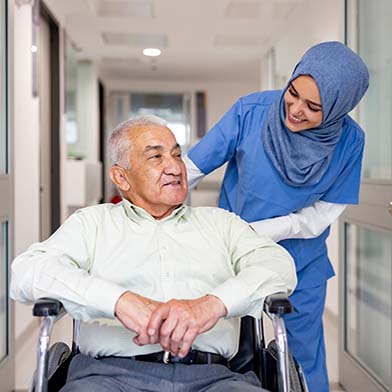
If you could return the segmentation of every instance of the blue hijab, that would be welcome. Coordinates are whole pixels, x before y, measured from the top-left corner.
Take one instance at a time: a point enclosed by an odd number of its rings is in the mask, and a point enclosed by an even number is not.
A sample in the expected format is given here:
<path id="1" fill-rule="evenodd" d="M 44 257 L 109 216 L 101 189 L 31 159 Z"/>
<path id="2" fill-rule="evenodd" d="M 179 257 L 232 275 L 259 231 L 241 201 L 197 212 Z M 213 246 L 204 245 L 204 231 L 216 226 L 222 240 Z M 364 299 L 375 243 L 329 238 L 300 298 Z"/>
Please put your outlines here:
<path id="1" fill-rule="evenodd" d="M 304 186 L 317 184 L 328 168 L 336 145 L 342 132 L 342 125 L 344 118 L 358 103 L 368 88 L 369 78 L 367 67 L 359 56 L 341 42 L 325 42 L 312 47 L 306 52 L 295 68 L 288 82 L 279 99 L 272 104 L 268 112 L 263 131 L 263 142 L 266 153 L 283 180 L 288 184 L 294 186 Z M 301 75 L 309 75 L 314 79 L 318 87 L 322 104 L 323 118 L 321 125 L 315 128 L 299 132 L 293 132 L 288 129 L 285 124 L 286 113 L 284 95 L 291 82 Z"/>

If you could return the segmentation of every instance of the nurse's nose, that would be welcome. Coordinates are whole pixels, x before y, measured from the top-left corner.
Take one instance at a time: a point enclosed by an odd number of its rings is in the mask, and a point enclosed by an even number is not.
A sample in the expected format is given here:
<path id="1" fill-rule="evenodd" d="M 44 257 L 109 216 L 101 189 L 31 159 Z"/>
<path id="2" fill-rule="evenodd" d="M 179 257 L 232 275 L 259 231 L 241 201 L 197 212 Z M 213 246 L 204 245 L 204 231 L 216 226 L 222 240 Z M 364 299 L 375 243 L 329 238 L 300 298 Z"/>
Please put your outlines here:
<path id="1" fill-rule="evenodd" d="M 299 115 L 303 114 L 303 111 L 305 103 L 300 100 L 295 100 L 297 101 L 293 102 L 290 108 L 290 110 L 291 114 L 295 116 L 299 116 Z"/>

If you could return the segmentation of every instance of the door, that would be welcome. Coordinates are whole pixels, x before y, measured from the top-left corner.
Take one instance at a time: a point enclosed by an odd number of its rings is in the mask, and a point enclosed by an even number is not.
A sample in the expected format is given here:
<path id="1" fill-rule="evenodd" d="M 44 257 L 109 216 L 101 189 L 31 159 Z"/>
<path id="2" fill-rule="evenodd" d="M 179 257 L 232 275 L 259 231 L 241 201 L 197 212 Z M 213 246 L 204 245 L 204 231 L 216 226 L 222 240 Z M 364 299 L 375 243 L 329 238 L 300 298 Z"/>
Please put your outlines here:
<path id="1" fill-rule="evenodd" d="M 0 381 L 0 391 L 8 391 L 12 390 L 14 381 L 14 371 L 12 357 L 12 309 L 8 293 L 11 240 L 12 196 L 11 172 L 9 156 L 10 134 L 9 129 L 10 125 L 9 112 L 9 92 L 8 83 L 11 79 L 8 73 L 8 53 L 7 46 L 9 28 L 7 14 L 13 4 L 4 0 L 0 0 Z"/>
<path id="2" fill-rule="evenodd" d="M 40 234 L 41 240 L 48 238 L 52 232 L 56 230 L 60 223 L 60 172 L 59 161 L 60 153 L 59 132 L 60 128 L 59 115 L 59 39 L 58 26 L 43 3 L 40 3 L 39 38 L 39 65 L 38 69 L 39 81 L 40 133 Z"/>
<path id="3" fill-rule="evenodd" d="M 50 120 L 51 116 L 50 87 L 50 77 L 51 73 L 50 60 L 50 29 L 48 21 L 41 14 L 39 28 L 39 96 L 40 118 L 40 238 L 43 240 L 49 237 L 51 233 L 51 177 L 50 173 L 51 165 L 50 153 L 51 135 L 51 127 Z"/>
<path id="4" fill-rule="evenodd" d="M 366 140 L 359 205 L 348 208 L 341 222 L 341 243 L 343 272 L 341 285 L 342 313 L 340 330 L 340 381 L 347 390 L 357 392 L 392 391 L 392 332 L 391 328 L 392 308 L 392 110 L 392 48 L 389 41 L 392 31 L 390 20 L 392 13 L 392 3 L 388 0 L 381 0 L 374 2 L 361 0 L 347 2 L 347 41 L 364 59 L 370 71 L 370 87 L 359 109 L 356 117 L 365 130 Z"/>

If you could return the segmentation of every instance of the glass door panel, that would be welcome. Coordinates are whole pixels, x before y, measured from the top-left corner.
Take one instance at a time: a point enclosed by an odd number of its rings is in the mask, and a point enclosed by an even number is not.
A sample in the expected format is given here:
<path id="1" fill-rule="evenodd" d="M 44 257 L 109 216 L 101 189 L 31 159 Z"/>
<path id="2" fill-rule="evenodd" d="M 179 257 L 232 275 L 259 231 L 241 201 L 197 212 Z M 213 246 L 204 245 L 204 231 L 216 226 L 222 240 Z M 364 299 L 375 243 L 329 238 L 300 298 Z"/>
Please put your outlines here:
<path id="1" fill-rule="evenodd" d="M 345 305 L 345 321 L 346 327 L 345 350 L 362 366 L 384 387 L 390 390 L 392 389 L 392 345 L 391 336 L 392 332 L 391 325 L 392 301 L 392 234 L 370 229 L 353 224 L 346 223 L 345 228 L 346 260 Z"/>
<path id="2" fill-rule="evenodd" d="M 365 0 L 346 0 L 346 34 L 347 44 L 362 57 L 368 66 L 370 77 L 369 89 L 355 114 L 355 118 L 365 131 L 365 145 L 359 206 L 348 206 L 341 220 L 341 258 L 344 272 L 341 281 L 342 312 L 339 351 L 339 380 L 348 392 L 392 392 L 392 344 L 391 340 L 392 286 L 392 117 L 390 109 L 392 102 L 392 48 L 389 41 L 392 31 L 390 20 L 392 12 L 392 2 L 388 0 L 369 1 Z"/>
<path id="3" fill-rule="evenodd" d="M 9 249 L 10 251 L 9 226 L 10 220 L 12 213 L 11 207 L 12 203 L 8 155 L 9 137 L 9 118 L 8 113 L 10 113 L 9 102 L 9 95 L 8 82 L 10 79 L 8 63 L 8 54 L 7 47 L 8 33 L 11 29 L 7 16 L 8 12 L 14 5 L 12 1 L 0 0 L 0 381 L 0 392 L 12 390 L 14 379 L 14 365 L 12 359 L 12 321 L 11 306 L 8 294 L 9 270 Z"/>
<path id="4" fill-rule="evenodd" d="M 8 202 L 8 197 L 4 194 L 8 191 L 5 160 L 6 154 L 6 124 L 7 120 L 6 113 L 6 61 L 5 43 L 6 35 L 5 10 L 5 2 L 0 0 L 0 188 L 1 192 L 0 199 L 1 204 Z M 6 359 L 8 352 L 8 322 L 7 305 L 8 301 L 7 294 L 7 269 L 8 261 L 5 254 L 3 236 L 1 232 L 0 245 L 0 364 Z M 0 216 L 4 216 L 8 211 L 0 211 Z M 0 232 L 3 228 L 3 225 L 0 225 Z"/>
<path id="5" fill-rule="evenodd" d="M 367 135 L 365 149 L 363 167 L 363 179 L 379 179 L 392 180 L 392 113 L 390 109 L 392 105 L 392 45 L 390 45 L 390 38 L 392 31 L 390 20 L 392 13 L 392 2 L 388 0 L 378 0 L 374 2 L 366 0 L 348 1 L 349 10 L 352 10 L 351 16 L 348 20 L 348 31 L 354 32 L 358 25 L 357 34 L 349 34 L 348 43 L 364 58 L 369 69 L 370 77 L 370 85 L 361 105 L 358 118 Z"/>
<path id="6" fill-rule="evenodd" d="M 0 119 L 0 143 L 2 147 L 0 150 L 0 174 L 5 174 L 7 170 L 6 159 L 6 152 L 3 147 L 6 143 L 6 126 L 7 118 L 5 114 L 6 108 L 6 99 L 7 95 L 5 94 L 6 90 L 6 57 L 6 28 L 7 26 L 5 17 L 6 11 L 5 13 L 6 1 L 0 0 L 0 112 L 1 110 Z"/>
<path id="7" fill-rule="evenodd" d="M 0 278 L 0 362 L 4 360 L 8 356 L 9 352 L 8 342 L 9 338 L 9 332 L 8 327 L 9 323 L 8 316 L 8 286 L 7 282 L 8 272 L 7 264 L 8 258 L 7 250 L 8 246 L 8 226 L 7 222 L 3 222 L 0 227 L 0 261 L 1 265 Z"/>

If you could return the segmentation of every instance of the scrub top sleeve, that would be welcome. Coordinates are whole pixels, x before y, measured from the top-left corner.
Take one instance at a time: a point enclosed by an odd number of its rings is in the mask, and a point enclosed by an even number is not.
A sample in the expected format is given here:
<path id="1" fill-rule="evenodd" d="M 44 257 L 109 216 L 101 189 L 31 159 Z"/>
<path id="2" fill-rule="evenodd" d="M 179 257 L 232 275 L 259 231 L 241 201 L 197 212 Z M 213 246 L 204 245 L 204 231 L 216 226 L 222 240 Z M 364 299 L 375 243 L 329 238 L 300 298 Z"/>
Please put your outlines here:
<path id="1" fill-rule="evenodd" d="M 242 107 L 241 100 L 238 100 L 231 108 L 211 130 L 189 151 L 188 156 L 192 161 L 204 174 L 208 174 L 230 160 L 235 154 L 241 128 L 242 114 Z"/>
<path id="2" fill-rule="evenodd" d="M 357 204 L 359 199 L 359 193 L 363 152 L 364 146 L 364 141 L 362 138 L 355 148 L 351 156 L 346 159 L 346 164 L 335 182 L 321 198 L 320 200 L 333 203 L 352 204 Z"/>

